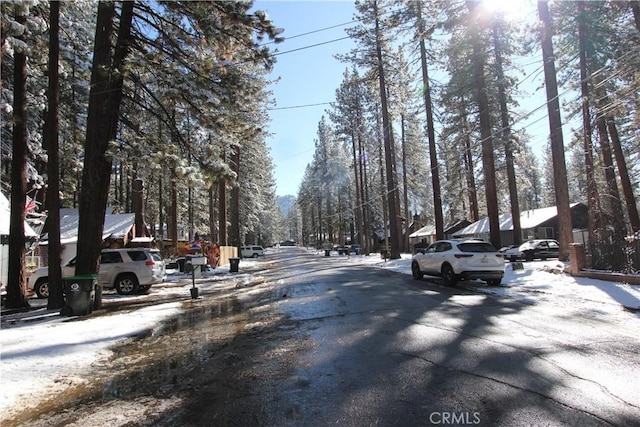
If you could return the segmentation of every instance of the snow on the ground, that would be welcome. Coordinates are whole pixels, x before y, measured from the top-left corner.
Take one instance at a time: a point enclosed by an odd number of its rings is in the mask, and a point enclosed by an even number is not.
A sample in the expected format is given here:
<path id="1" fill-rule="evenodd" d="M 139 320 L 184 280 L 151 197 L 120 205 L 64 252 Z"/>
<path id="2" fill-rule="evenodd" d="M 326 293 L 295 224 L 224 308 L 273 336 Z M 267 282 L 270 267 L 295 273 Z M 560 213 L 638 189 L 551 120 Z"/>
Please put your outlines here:
<path id="1" fill-rule="evenodd" d="M 107 316 L 90 316 L 80 320 L 61 317 L 57 311 L 36 310 L 32 313 L 16 315 L 3 315 L 0 337 L 0 401 L 3 407 L 3 418 L 8 415 L 8 408 L 16 407 L 20 403 L 37 400 L 42 394 L 82 380 L 81 376 L 90 364 L 110 354 L 109 347 L 126 338 L 145 333 L 181 310 L 181 302 L 169 302 L 142 308 L 117 312 Z M 624 307 L 633 311 L 640 309 L 640 286 L 583 278 L 576 278 L 562 272 L 564 264 L 557 261 L 523 263 L 524 269 L 513 270 L 511 264 L 507 263 L 505 276 L 500 287 L 490 287 L 481 282 L 467 284 L 482 292 L 512 298 L 534 298 L 542 296 L 568 298 L 587 306 L 591 305 L 601 313 L 603 306 L 611 311 L 622 311 Z M 258 271 L 259 261 L 243 259 L 240 265 L 242 275 L 231 274 L 226 266 L 204 273 L 203 277 L 216 279 L 196 284 L 202 290 L 233 284 L 238 280 L 249 283 L 252 279 L 246 270 Z M 369 264 L 373 267 L 388 269 L 410 275 L 411 255 L 405 254 L 398 260 L 382 260 L 378 254 L 369 255 L 339 256 L 334 251 L 329 261 L 339 257 L 342 263 Z M 168 281 L 182 280 L 181 285 L 151 288 L 164 296 L 189 296 L 190 276 L 182 273 L 169 272 Z M 106 294 L 104 298 L 142 298 L 141 296 L 127 297 Z M 324 251 L 309 251 L 323 257 Z M 39 300 L 40 304 L 46 305 L 46 300 Z M 29 319 L 36 311 L 38 317 Z M 640 317 L 637 312 L 631 316 Z"/>
<path id="2" fill-rule="evenodd" d="M 513 297 L 519 294 L 558 296 L 564 296 L 571 297 L 584 302 L 610 306 L 617 311 L 622 307 L 632 310 L 640 310 L 640 286 L 621 283 L 581 277 L 576 277 L 563 273 L 566 264 L 557 260 L 522 262 L 523 269 L 513 269 L 513 263 L 506 262 L 505 274 L 500 287 L 490 287 L 481 282 L 477 282 L 477 286 L 470 286 L 481 292 L 499 296 Z M 383 261 L 378 259 L 374 264 L 379 267 L 401 272 L 411 275 L 411 254 L 402 254 L 402 259 Z"/>

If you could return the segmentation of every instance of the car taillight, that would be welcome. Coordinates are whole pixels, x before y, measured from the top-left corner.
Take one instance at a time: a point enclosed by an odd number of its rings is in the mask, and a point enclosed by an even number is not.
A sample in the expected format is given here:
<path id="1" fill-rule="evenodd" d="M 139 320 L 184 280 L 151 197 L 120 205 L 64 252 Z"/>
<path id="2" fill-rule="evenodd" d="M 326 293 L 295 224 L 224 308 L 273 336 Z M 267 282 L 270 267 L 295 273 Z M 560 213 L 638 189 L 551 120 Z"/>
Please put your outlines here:
<path id="1" fill-rule="evenodd" d="M 457 258 L 468 258 L 474 256 L 471 254 L 455 254 L 454 256 Z"/>
<path id="2" fill-rule="evenodd" d="M 145 263 L 146 266 L 151 266 L 151 267 L 155 265 L 154 261 L 152 260 L 147 260 Z"/>

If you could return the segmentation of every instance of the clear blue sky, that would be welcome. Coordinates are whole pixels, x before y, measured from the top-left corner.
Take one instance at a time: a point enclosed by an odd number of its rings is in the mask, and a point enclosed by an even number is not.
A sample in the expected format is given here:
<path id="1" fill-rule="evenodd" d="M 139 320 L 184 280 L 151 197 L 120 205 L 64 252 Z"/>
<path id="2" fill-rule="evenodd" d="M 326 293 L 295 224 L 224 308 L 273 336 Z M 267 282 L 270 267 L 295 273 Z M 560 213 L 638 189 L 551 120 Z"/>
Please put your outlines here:
<path id="1" fill-rule="evenodd" d="M 253 9 L 266 11 L 276 26 L 284 29 L 285 41 L 275 46 L 279 53 L 271 78 L 281 80 L 270 86 L 277 104 L 276 109 L 269 112 L 271 120 L 269 130 L 273 135 L 268 141 L 275 166 L 276 194 L 280 196 L 297 194 L 306 166 L 311 162 L 314 150 L 314 141 L 317 137 L 317 126 L 329 105 L 335 98 L 335 91 L 341 83 L 343 74 L 348 65 L 335 59 L 333 55 L 348 53 L 354 45 L 349 39 L 333 41 L 346 37 L 345 29 L 350 25 L 340 25 L 352 21 L 355 10 L 352 1 L 269 1 L 257 0 Z M 323 104 L 310 107 L 299 107 L 313 104 Z M 316 47 L 309 47 L 321 43 L 327 43 Z"/>
<path id="2" fill-rule="evenodd" d="M 273 135 L 267 139 L 275 166 L 276 194 L 280 196 L 297 194 L 306 166 L 311 162 L 314 150 L 314 142 L 317 137 L 317 125 L 335 98 L 335 91 L 342 81 L 344 71 L 350 66 L 335 59 L 334 54 L 346 54 L 354 47 L 354 43 L 346 37 L 345 28 L 352 27 L 355 10 L 353 2 L 347 0 L 323 1 L 290 0 L 286 1 L 256 0 L 253 9 L 266 11 L 276 26 L 284 29 L 285 41 L 274 46 L 277 50 L 277 62 L 270 77 L 280 80 L 269 87 L 277 104 L 269 113 L 271 120 L 269 130 Z M 542 56 L 538 51 L 533 57 L 521 59 L 528 74 L 519 76 L 525 92 L 519 95 L 520 115 L 534 110 L 534 114 L 514 124 L 514 131 L 525 128 L 532 137 L 530 145 L 535 154 L 542 156 L 547 143 L 548 127 L 545 90 L 543 85 Z M 522 0 L 517 20 L 535 22 L 537 15 L 534 0 Z M 565 125 L 565 147 L 569 141 L 568 134 L 569 126 Z M 566 112 L 561 114 L 566 121 Z"/>

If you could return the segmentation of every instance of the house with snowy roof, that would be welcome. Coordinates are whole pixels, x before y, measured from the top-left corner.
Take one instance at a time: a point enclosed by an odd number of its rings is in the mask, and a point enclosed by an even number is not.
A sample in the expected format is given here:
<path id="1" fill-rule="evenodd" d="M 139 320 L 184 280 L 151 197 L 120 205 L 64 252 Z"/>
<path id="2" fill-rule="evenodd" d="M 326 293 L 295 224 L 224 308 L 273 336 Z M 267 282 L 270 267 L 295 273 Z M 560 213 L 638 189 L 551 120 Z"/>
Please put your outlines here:
<path id="1" fill-rule="evenodd" d="M 525 241 L 533 239 L 557 239 L 558 233 L 558 215 L 556 206 L 544 208 L 522 211 L 520 215 L 521 235 L 521 241 Z M 583 241 L 584 231 L 587 227 L 588 215 L 588 207 L 582 203 L 574 203 L 570 205 L 572 221 L 574 232 L 574 241 L 580 242 Z M 485 217 L 454 233 L 452 237 L 459 238 L 480 238 L 488 241 L 490 228 L 488 217 Z M 513 233 L 513 219 L 511 213 L 506 213 L 499 216 L 501 241 L 504 246 L 508 246 L 514 244 Z"/>
<path id="2" fill-rule="evenodd" d="M 409 235 L 409 242 L 414 247 L 420 247 L 420 244 L 428 244 L 433 243 L 436 239 L 436 229 L 435 225 L 427 225 L 417 230 Z M 457 232 L 471 224 L 471 222 L 465 219 L 456 219 L 443 227 L 445 238 L 450 238 Z"/>
<path id="3" fill-rule="evenodd" d="M 134 242 L 138 241 L 143 245 L 148 246 L 153 240 L 150 236 L 150 232 L 146 224 L 143 224 L 143 229 L 136 232 L 135 213 L 124 213 L 120 214 L 106 213 L 104 219 L 102 238 L 103 242 L 103 247 L 124 247 L 129 246 Z M 60 211 L 60 230 L 61 260 L 63 264 L 76 256 L 77 243 L 78 239 L 79 213 L 77 209 L 62 208 Z M 41 265 L 48 265 L 48 253 L 46 247 L 48 244 L 48 233 L 44 232 L 40 237 L 38 253 L 41 259 Z M 44 230 L 48 229 L 48 222 Z M 136 237 L 137 234 L 144 237 Z"/>

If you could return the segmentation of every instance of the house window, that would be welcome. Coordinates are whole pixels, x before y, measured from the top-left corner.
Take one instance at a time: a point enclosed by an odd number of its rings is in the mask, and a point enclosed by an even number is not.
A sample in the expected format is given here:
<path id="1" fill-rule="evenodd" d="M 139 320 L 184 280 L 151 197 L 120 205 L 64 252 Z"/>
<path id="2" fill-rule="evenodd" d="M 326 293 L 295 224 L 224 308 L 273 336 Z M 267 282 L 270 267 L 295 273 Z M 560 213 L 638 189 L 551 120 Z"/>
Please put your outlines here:
<path id="1" fill-rule="evenodd" d="M 543 239 L 553 239 L 554 237 L 554 231 L 553 227 L 538 227 L 536 230 L 536 238 Z"/>

